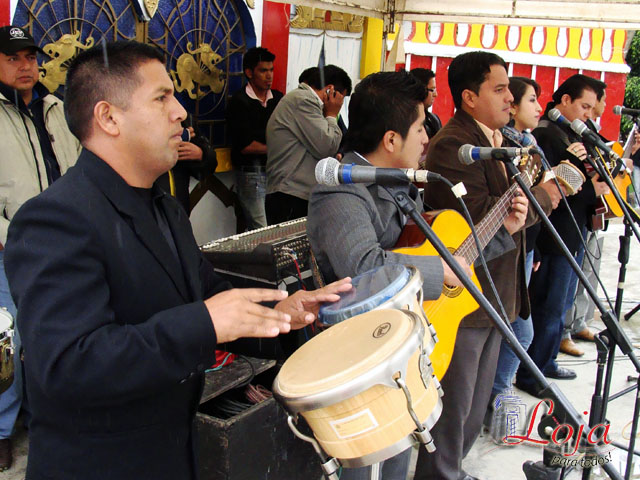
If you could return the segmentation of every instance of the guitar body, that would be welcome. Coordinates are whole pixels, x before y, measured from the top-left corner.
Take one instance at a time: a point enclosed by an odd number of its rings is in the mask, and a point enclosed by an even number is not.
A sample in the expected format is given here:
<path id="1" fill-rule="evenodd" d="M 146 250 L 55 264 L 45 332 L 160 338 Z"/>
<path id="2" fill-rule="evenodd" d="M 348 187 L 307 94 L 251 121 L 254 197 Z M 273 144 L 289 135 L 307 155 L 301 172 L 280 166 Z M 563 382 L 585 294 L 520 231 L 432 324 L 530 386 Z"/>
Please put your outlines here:
<path id="1" fill-rule="evenodd" d="M 443 291 L 438 300 L 423 301 L 423 309 L 427 317 L 434 327 L 439 340 L 430 356 L 437 379 L 442 379 L 448 368 L 452 357 L 459 326 L 463 318 L 474 311 L 479 307 L 477 303 L 466 289 L 459 287 L 452 287 L 444 286 Z M 448 249 L 453 253 L 471 233 L 469 226 L 462 215 L 453 210 L 444 210 L 436 212 L 429 212 L 431 225 L 433 230 Z M 433 256 L 438 254 L 430 242 L 426 241 L 422 233 L 416 234 L 415 231 L 405 236 L 404 232 L 393 251 L 402 254 L 422 256 L 426 255 Z M 473 282 L 481 288 L 472 266 Z M 416 226 L 407 224 L 405 231 L 418 230 Z"/>
<path id="2" fill-rule="evenodd" d="M 613 180 L 614 185 L 618 191 L 623 200 L 627 201 L 627 189 L 631 183 L 630 175 L 624 170 L 623 172 L 617 175 Z M 603 197 L 608 207 L 608 212 L 605 218 L 621 217 L 623 213 L 622 209 L 618 203 L 613 193 L 611 192 L 604 195 Z"/>
<path id="3" fill-rule="evenodd" d="M 593 216 L 591 219 L 591 229 L 594 231 L 603 229 L 605 224 L 605 220 L 616 217 L 621 217 L 623 212 L 613 193 L 611 192 L 598 198 Z M 623 169 L 616 177 L 612 179 L 614 185 L 620 194 L 623 200 L 627 201 L 627 189 L 631 183 L 630 176 Z M 617 142 L 613 142 L 611 145 L 612 150 L 617 154 L 622 157 L 624 153 L 624 148 Z M 615 162 L 610 161 L 607 156 L 604 157 L 606 169 L 610 174 L 615 167 Z M 592 175 L 594 171 L 590 164 L 585 163 L 585 167 L 589 175 Z"/>
<path id="4" fill-rule="evenodd" d="M 609 211 L 607 204 L 604 200 L 602 196 L 597 198 L 593 213 L 589 220 L 589 226 L 590 230 L 594 232 L 604 229 L 608 211 Z"/>

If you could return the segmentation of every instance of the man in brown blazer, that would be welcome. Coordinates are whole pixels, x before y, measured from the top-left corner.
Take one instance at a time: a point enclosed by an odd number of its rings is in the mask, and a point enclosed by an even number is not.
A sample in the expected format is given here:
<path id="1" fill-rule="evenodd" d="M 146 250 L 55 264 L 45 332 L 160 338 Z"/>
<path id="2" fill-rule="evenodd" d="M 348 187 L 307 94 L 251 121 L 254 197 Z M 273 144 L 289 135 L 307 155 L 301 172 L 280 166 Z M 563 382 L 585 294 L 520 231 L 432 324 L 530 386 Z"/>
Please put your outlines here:
<path id="1" fill-rule="evenodd" d="M 494 160 L 479 161 L 471 165 L 463 165 L 458 159 L 458 149 L 465 144 L 487 147 L 500 147 L 502 140 L 499 129 L 509 122 L 509 108 L 513 98 L 508 88 L 509 81 L 505 63 L 499 56 L 486 52 L 469 52 L 455 58 L 449 68 L 448 81 L 457 111 L 452 119 L 443 127 L 429 144 L 425 167 L 442 175 L 455 184 L 463 182 L 468 193 L 463 197 L 475 224 L 482 220 L 490 209 L 509 188 L 512 181 L 508 178 L 503 164 Z M 457 336 L 453 356 L 447 372 L 441 380 L 444 393 L 442 415 L 431 433 L 438 449 L 432 455 L 421 449 L 416 468 L 415 480 L 438 479 L 475 479 L 462 470 L 461 463 L 479 433 L 491 391 L 500 345 L 500 336 L 484 310 L 478 309 L 462 320 Z M 528 211 L 528 200 L 520 194 L 511 201 L 511 210 L 497 233 L 484 250 L 488 267 L 509 321 L 513 321 L 518 313 L 528 315 L 529 306 L 524 273 L 523 252 L 523 228 L 538 219 Z M 434 209 L 460 209 L 460 205 L 447 186 L 441 183 L 429 183 L 425 189 L 425 203 Z M 481 268 L 475 270 L 484 292 L 499 313 L 496 300 Z M 541 196 L 545 210 L 550 211 L 551 203 L 545 193 Z"/>

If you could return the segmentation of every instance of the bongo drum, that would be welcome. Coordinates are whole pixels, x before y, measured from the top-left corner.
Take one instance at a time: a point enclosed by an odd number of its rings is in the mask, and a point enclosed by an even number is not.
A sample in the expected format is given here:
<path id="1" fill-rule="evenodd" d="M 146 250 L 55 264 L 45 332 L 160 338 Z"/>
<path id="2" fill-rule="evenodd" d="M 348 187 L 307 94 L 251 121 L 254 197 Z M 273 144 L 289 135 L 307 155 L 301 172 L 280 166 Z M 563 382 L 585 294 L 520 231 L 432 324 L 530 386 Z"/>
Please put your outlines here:
<path id="1" fill-rule="evenodd" d="M 6 391 L 13 382 L 14 372 L 14 368 L 13 355 L 14 351 L 13 342 L 13 316 L 4 308 L 0 308 L 0 393 Z"/>
<path id="2" fill-rule="evenodd" d="M 338 468 L 337 463 L 347 467 L 358 467 L 370 465 L 391 457 L 420 442 L 430 451 L 436 450 L 429 431 L 438 419 L 442 409 L 441 392 L 424 348 L 424 327 L 421 317 L 411 310 L 373 310 L 345 320 L 325 330 L 300 347 L 284 364 L 274 381 L 273 394 L 289 414 L 289 424 L 296 436 L 313 444 L 324 463 L 327 455 L 331 457 L 323 466 L 327 475 Z M 313 432 L 315 439 L 301 433 L 294 424 L 301 414 Z"/>
<path id="3" fill-rule="evenodd" d="M 437 337 L 435 329 L 428 320 L 422 308 L 422 287 L 423 281 L 419 271 L 416 267 L 397 264 L 390 264 L 375 268 L 353 278 L 351 290 L 340 295 L 340 301 L 323 305 L 320 309 L 318 315 L 319 322 L 325 326 L 330 326 L 362 313 L 377 309 L 406 309 L 412 311 L 420 316 L 427 333 L 424 337 L 427 354 L 431 354 L 437 341 Z"/>

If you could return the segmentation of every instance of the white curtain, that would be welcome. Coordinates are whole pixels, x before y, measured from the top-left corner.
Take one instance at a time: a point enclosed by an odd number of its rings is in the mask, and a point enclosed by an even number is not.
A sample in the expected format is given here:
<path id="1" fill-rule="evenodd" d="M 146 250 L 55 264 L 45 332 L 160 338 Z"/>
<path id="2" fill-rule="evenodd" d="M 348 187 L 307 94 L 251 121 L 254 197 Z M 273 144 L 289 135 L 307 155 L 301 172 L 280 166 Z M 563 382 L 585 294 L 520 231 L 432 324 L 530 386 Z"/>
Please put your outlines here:
<path id="1" fill-rule="evenodd" d="M 297 87 L 299 75 L 307 68 L 317 66 L 323 38 L 325 42 L 325 64 L 334 64 L 345 70 L 351 79 L 354 86 L 359 81 L 360 69 L 360 55 L 362 34 L 336 31 L 325 31 L 313 29 L 299 29 L 291 28 L 289 38 L 287 81 L 286 87 L 287 92 Z"/>

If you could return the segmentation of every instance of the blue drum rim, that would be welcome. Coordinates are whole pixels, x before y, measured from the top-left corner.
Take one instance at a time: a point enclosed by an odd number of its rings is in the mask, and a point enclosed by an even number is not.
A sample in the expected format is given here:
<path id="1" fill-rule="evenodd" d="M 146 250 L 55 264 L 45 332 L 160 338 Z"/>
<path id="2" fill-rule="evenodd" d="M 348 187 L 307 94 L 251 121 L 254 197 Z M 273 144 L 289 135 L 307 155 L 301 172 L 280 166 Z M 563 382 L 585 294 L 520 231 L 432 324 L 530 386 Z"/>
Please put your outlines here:
<path id="1" fill-rule="evenodd" d="M 367 297 L 357 301 L 347 306 L 337 309 L 338 302 L 325 305 L 320 308 L 318 315 L 319 322 L 325 325 L 334 325 L 348 318 L 376 309 L 381 305 L 387 302 L 391 299 L 405 287 L 412 277 L 409 267 L 403 264 L 397 263 L 380 266 L 370 270 L 358 276 L 353 279 L 354 288 L 356 289 L 361 280 L 367 277 L 373 277 L 379 271 L 385 269 L 399 269 L 398 276 L 382 289 Z M 353 293 L 348 292 L 344 296 L 349 295 Z"/>

